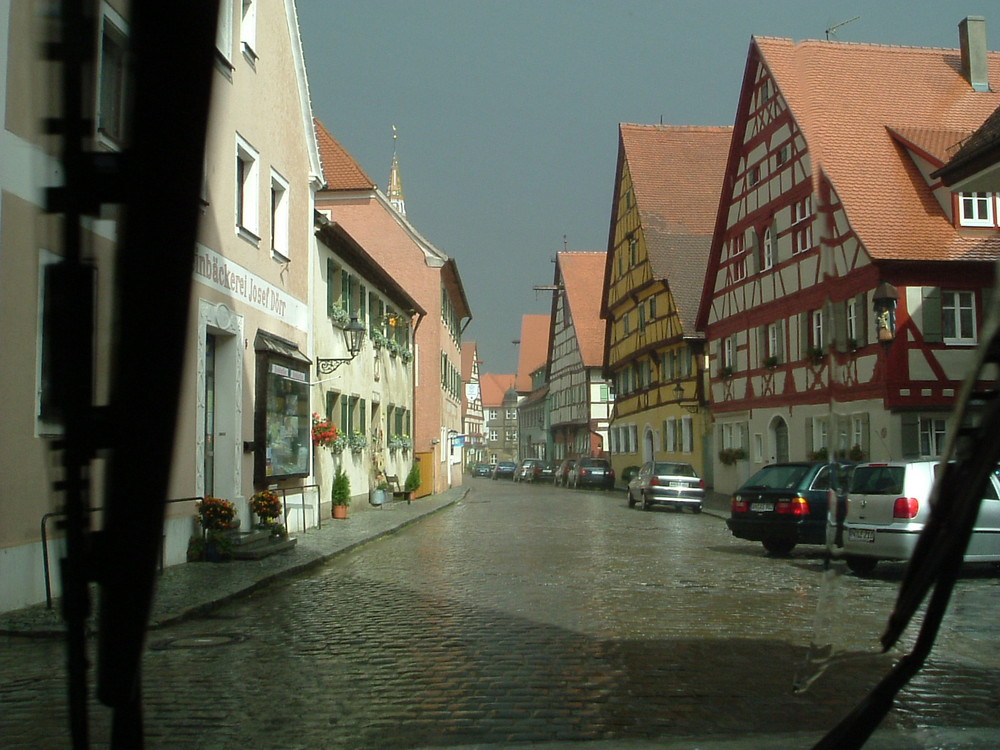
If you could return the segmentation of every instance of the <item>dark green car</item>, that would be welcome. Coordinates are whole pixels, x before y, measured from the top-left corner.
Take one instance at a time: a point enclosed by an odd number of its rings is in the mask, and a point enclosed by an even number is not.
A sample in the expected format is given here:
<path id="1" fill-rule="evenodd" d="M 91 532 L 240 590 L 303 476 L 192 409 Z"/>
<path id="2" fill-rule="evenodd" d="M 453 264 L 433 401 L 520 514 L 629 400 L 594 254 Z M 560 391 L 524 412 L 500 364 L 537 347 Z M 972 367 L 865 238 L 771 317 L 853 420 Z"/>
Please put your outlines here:
<path id="1" fill-rule="evenodd" d="M 798 544 L 826 544 L 831 490 L 846 488 L 853 465 L 822 462 L 790 462 L 765 466 L 744 483 L 732 496 L 730 519 L 726 520 L 728 527 L 737 538 L 761 542 L 767 551 L 773 554 L 787 554 Z M 835 515 L 835 528 L 843 523 L 842 508 Z"/>

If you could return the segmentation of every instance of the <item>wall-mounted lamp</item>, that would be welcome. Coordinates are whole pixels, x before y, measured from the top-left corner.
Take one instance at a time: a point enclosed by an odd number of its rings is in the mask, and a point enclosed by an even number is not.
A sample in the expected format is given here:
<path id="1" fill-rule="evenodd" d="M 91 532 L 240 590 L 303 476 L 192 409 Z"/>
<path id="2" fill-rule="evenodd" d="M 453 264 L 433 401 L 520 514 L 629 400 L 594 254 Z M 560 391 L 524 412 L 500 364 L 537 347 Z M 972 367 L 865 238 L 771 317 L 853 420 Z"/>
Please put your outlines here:
<path id="1" fill-rule="evenodd" d="M 359 321 L 356 313 L 351 316 L 350 322 L 344 327 L 343 332 L 347 349 L 350 356 L 345 358 L 316 358 L 318 372 L 323 375 L 332 373 L 342 364 L 349 362 L 355 358 L 361 349 L 365 334 L 365 328 Z"/>
<path id="2" fill-rule="evenodd" d="M 877 340 L 886 347 L 893 342 L 895 335 L 895 312 L 899 296 L 898 290 L 892 285 L 887 282 L 881 282 L 876 289 L 873 296 L 873 307 L 875 315 L 875 321 Z"/>
<path id="3" fill-rule="evenodd" d="M 697 402 L 693 403 L 683 403 L 684 397 L 684 388 L 678 381 L 673 390 L 678 405 L 683 406 L 688 412 L 693 414 L 699 411 L 700 406 Z"/>

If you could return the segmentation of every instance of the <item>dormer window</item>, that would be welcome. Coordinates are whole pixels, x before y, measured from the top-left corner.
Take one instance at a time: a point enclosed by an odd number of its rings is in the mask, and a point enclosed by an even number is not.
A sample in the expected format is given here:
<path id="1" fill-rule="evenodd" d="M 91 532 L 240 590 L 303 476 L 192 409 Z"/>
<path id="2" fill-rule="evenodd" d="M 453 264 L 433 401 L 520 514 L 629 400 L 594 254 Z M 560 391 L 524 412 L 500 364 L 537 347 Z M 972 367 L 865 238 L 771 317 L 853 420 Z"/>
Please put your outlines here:
<path id="1" fill-rule="evenodd" d="M 974 192 L 972 193 L 959 193 L 959 201 L 960 217 L 959 222 L 961 226 L 977 226 L 992 227 L 996 225 L 994 208 L 995 198 L 994 194 L 983 192 Z"/>

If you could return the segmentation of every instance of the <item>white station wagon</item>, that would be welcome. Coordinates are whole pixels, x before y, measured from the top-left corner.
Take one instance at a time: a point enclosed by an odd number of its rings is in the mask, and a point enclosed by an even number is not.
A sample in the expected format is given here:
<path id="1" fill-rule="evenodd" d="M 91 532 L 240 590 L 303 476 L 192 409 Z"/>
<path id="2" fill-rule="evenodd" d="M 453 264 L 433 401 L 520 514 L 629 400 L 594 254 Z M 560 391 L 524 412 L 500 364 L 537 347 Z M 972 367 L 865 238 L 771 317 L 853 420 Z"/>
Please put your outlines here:
<path id="1" fill-rule="evenodd" d="M 940 463 L 934 459 L 860 464 L 854 470 L 848 496 L 844 533 L 843 553 L 850 570 L 859 574 L 871 572 L 879 560 L 909 560 L 930 514 L 930 494 Z M 995 471 L 987 487 L 964 559 L 968 562 L 1000 562 L 1000 478 Z"/>

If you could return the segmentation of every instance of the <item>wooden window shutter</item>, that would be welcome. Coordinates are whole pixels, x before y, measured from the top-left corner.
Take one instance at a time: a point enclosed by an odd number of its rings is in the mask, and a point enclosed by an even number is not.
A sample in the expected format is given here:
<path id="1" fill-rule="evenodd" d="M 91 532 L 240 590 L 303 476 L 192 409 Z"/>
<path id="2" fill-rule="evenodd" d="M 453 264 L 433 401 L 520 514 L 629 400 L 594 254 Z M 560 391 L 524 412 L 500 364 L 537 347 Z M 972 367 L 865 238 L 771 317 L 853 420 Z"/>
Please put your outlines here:
<path id="1" fill-rule="evenodd" d="M 349 272 L 345 269 L 341 269 L 341 306 L 349 315 L 351 311 L 351 280 Z"/>
<path id="2" fill-rule="evenodd" d="M 867 296 L 864 292 L 857 296 L 856 301 L 857 324 L 856 339 L 859 348 L 866 345 L 869 339 L 868 324 L 869 318 Z"/>
<path id="3" fill-rule="evenodd" d="M 366 323 L 367 293 L 366 288 L 364 284 L 359 284 L 359 306 L 358 311 L 359 323 L 364 324 Z"/>
<path id="4" fill-rule="evenodd" d="M 924 341 L 930 343 L 938 343 L 942 342 L 941 317 L 941 290 L 937 287 L 922 287 L 921 325 Z"/>
<path id="5" fill-rule="evenodd" d="M 326 274 L 327 312 L 328 316 L 331 315 L 336 304 L 335 283 L 336 268 L 333 260 L 328 258 L 326 264 Z"/>
<path id="6" fill-rule="evenodd" d="M 904 458 L 919 457 L 920 453 L 919 426 L 919 415 L 912 412 L 906 412 L 901 414 L 901 442 L 902 454 Z"/>
<path id="7" fill-rule="evenodd" d="M 810 334 L 811 324 L 809 311 L 799 313 L 799 323 L 800 343 L 799 358 L 804 358 L 810 347 Z"/>
<path id="8" fill-rule="evenodd" d="M 813 453 L 814 449 L 813 432 L 813 417 L 805 417 L 805 434 L 806 456 L 808 456 Z"/>
<path id="9" fill-rule="evenodd" d="M 844 352 L 847 348 L 847 301 L 846 300 L 833 303 L 834 325 L 834 341 L 835 347 L 838 352 Z"/>

